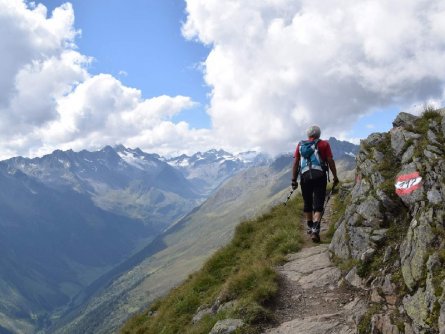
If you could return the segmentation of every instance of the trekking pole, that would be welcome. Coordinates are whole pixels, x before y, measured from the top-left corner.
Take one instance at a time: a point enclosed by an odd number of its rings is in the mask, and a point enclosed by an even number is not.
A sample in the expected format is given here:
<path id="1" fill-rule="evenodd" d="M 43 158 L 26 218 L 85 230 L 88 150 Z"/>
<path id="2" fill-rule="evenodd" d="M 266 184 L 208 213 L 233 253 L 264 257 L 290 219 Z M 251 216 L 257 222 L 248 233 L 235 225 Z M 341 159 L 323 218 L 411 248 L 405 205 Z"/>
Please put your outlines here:
<path id="1" fill-rule="evenodd" d="M 296 183 L 296 187 L 294 190 L 293 185 L 293 181 L 292 183 L 292 187 L 290 192 L 285 202 L 284 201 L 284 206 L 287 206 L 287 204 L 291 197 L 293 193 L 297 188 L 298 187 L 298 183 Z M 296 174 L 295 181 L 295 183 L 297 179 L 300 172 L 300 169 L 299 166 Z"/>
<path id="2" fill-rule="evenodd" d="M 294 189 L 292 189 L 289 194 L 286 200 L 283 204 L 285 205 L 283 206 L 286 206 L 292 195 L 294 191 Z"/>

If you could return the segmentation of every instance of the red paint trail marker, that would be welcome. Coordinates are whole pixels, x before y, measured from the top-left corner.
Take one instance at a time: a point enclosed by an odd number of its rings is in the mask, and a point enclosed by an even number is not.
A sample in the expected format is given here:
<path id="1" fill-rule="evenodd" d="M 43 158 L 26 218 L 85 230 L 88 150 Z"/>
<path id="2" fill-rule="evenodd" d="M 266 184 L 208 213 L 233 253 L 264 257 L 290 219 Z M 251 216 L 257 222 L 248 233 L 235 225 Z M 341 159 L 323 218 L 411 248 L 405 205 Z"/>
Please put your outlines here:
<path id="1" fill-rule="evenodd" d="M 403 196 L 411 194 L 414 191 L 420 188 L 421 186 L 422 177 L 420 176 L 419 172 L 413 172 L 413 173 L 401 175 L 396 180 L 395 189 L 396 187 L 396 192 L 399 196 Z"/>

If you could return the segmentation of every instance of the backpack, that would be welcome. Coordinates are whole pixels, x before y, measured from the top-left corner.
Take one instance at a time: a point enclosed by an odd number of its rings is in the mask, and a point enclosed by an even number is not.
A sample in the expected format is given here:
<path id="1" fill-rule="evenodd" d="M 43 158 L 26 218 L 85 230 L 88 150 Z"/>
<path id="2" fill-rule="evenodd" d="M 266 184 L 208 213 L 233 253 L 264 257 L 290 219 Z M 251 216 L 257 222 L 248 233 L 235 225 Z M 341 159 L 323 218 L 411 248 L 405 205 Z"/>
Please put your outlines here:
<path id="1" fill-rule="evenodd" d="M 328 178 L 329 176 L 327 165 L 321 158 L 318 152 L 318 144 L 321 139 L 317 139 L 313 141 L 308 140 L 300 142 L 299 146 L 300 156 L 301 156 L 300 163 L 300 167 L 301 175 L 309 171 L 310 179 L 313 179 L 312 170 L 322 171 L 323 173 L 316 172 L 315 174 L 322 176 L 324 173 L 328 173 Z"/>

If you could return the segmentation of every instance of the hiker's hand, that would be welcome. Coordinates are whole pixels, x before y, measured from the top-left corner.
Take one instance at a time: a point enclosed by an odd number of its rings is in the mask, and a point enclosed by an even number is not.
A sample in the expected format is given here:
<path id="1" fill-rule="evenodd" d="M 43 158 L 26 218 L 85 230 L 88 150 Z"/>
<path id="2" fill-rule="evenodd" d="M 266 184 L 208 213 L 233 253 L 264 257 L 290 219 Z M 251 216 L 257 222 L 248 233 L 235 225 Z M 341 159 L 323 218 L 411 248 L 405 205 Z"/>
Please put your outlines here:
<path id="1" fill-rule="evenodd" d="M 291 185 L 293 190 L 296 190 L 298 187 L 298 182 L 294 180 L 292 180 L 292 184 Z"/>
<path id="2" fill-rule="evenodd" d="M 338 177 L 334 177 L 333 182 L 333 186 L 336 186 L 339 182 L 339 181 Z"/>

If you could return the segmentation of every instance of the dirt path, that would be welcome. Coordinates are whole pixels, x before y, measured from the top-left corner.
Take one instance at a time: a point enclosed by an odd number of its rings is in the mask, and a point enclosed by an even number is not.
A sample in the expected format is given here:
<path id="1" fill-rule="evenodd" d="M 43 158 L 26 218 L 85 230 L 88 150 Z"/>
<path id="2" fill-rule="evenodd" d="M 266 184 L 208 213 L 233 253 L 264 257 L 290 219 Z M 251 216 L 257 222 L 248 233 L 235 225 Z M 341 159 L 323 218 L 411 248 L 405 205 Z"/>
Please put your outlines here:
<path id="1" fill-rule="evenodd" d="M 357 333 L 356 320 L 366 309 L 367 303 L 364 296 L 358 291 L 340 283 L 341 279 L 341 271 L 331 263 L 327 244 L 322 244 L 329 227 L 332 210 L 332 200 L 328 203 L 321 227 L 321 244 L 314 244 L 308 235 L 303 248 L 300 252 L 288 256 L 288 263 L 278 268 L 280 276 L 280 291 L 275 306 L 275 315 L 278 323 L 276 327 L 267 330 L 264 334 L 350 334 Z M 306 232 L 306 224 L 303 220 L 302 232 Z"/>

